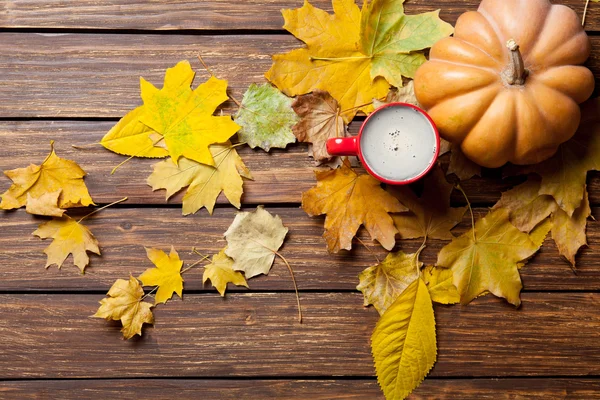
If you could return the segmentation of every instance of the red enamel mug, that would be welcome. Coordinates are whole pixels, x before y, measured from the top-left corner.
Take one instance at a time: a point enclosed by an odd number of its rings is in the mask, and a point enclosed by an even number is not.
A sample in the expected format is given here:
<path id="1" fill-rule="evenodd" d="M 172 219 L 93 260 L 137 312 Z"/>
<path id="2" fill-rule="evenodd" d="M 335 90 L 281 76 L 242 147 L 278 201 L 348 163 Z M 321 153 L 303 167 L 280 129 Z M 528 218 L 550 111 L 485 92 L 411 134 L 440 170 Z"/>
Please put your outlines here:
<path id="1" fill-rule="evenodd" d="M 331 156 L 357 156 L 368 173 L 377 179 L 385 183 L 395 185 L 406 185 L 421 179 L 433 168 L 439 155 L 440 139 L 438 129 L 429 115 L 422 109 L 413 105 L 405 103 L 389 103 L 378 108 L 368 116 L 361 127 L 358 135 L 353 137 L 339 138 L 332 138 L 327 141 L 327 150 Z"/>

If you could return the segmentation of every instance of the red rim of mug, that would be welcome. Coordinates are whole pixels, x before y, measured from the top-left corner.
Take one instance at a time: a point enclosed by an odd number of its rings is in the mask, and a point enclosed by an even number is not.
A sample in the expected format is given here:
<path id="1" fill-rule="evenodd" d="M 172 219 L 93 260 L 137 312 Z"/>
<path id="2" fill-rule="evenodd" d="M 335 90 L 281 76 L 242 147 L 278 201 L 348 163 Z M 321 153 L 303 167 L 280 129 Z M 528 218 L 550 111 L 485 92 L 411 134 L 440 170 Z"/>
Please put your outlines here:
<path id="1" fill-rule="evenodd" d="M 440 144 L 440 136 L 436 125 L 430 116 L 421 108 L 408 103 L 396 102 L 384 104 L 372 112 L 365 120 L 362 125 L 356 138 L 358 142 L 356 147 L 357 149 L 357 154 L 363 166 L 367 171 L 370 174 L 386 184 L 395 185 L 407 185 L 419 180 L 427 174 L 434 166 L 439 156 Z M 402 106 L 411 108 L 417 111 L 422 115 L 426 117 L 433 129 L 436 140 L 436 149 L 432 160 L 429 166 L 422 172 L 418 175 L 407 180 L 399 181 L 390 180 L 381 176 L 371 169 L 363 156 L 360 141 L 365 127 L 373 116 L 383 109 L 389 107 L 393 107 L 396 106 Z"/>

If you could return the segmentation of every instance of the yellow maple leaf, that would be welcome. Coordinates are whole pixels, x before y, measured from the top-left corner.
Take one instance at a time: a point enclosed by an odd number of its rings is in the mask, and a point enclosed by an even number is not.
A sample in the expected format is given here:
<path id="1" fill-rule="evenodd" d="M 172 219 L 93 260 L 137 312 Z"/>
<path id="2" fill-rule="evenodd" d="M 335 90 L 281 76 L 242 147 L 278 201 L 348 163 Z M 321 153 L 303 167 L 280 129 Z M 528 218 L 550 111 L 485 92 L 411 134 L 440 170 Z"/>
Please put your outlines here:
<path id="1" fill-rule="evenodd" d="M 60 218 L 55 218 L 49 221 L 40 224 L 38 228 L 33 234 L 43 239 L 52 238 L 53 242 L 43 251 L 47 254 L 47 259 L 46 268 L 54 264 L 60 268 L 68 256 L 72 254 L 74 259 L 74 263 L 83 273 L 85 268 L 89 262 L 89 258 L 86 252 L 89 251 L 99 255 L 101 254 L 98 246 L 98 242 L 88 228 L 81 223 L 67 216 Z"/>
<path id="2" fill-rule="evenodd" d="M 455 208 L 450 207 L 450 196 L 454 186 L 447 181 L 441 168 L 437 167 L 427 175 L 424 181 L 424 188 L 422 196 L 418 199 L 409 186 L 393 187 L 388 190 L 405 206 L 412 212 L 393 215 L 395 225 L 399 232 L 402 239 L 426 238 L 448 240 L 454 238 L 450 230 L 461 221 L 467 207 Z"/>
<path id="3" fill-rule="evenodd" d="M 403 0 L 381 0 L 365 1 L 361 12 L 353 0 L 332 0 L 334 15 L 314 7 L 307 1 L 300 9 L 282 11 L 285 22 L 284 28 L 303 41 L 308 47 L 273 56 L 274 64 L 266 74 L 267 78 L 289 96 L 304 94 L 317 89 L 328 91 L 340 104 L 342 109 L 352 111 L 343 115 L 347 124 L 360 109 L 367 113 L 373 110 L 372 99 L 384 97 L 388 91 L 389 83 L 398 87 L 402 86 L 402 76 L 412 77 L 417 69 L 425 60 L 423 53 L 418 51 L 429 47 L 438 40 L 452 33 L 452 27 L 438 18 L 439 11 L 417 15 L 404 15 Z"/>
<path id="4" fill-rule="evenodd" d="M 371 338 L 371 346 L 378 382 L 387 399 L 404 399 L 421 383 L 433 366 L 437 357 L 435 322 L 432 302 L 427 288 L 422 279 L 416 278 L 402 293 L 381 317 L 377 323 Z"/>
<path id="5" fill-rule="evenodd" d="M 367 268 L 359 274 L 360 284 L 355 288 L 363 293 L 365 306 L 372 304 L 381 316 L 391 306 L 407 287 L 419 277 L 419 270 L 423 264 L 418 259 L 418 253 L 412 254 L 408 254 L 401 251 L 395 253 L 389 253 L 383 261 L 376 265 Z"/>
<path id="6" fill-rule="evenodd" d="M 233 269 L 234 260 L 225 254 L 225 249 L 223 249 L 217 254 L 213 255 L 212 262 L 204 267 L 203 280 L 203 284 L 210 280 L 213 286 L 217 289 L 221 296 L 225 296 L 225 292 L 228 283 L 232 283 L 238 286 L 243 286 L 248 287 L 247 281 L 242 273 Z"/>
<path id="7" fill-rule="evenodd" d="M 191 86 L 195 74 L 188 61 L 181 61 L 175 66 L 166 70 L 163 88 L 159 89 L 140 77 L 141 95 L 144 105 L 130 112 L 102 139 L 101 143 L 107 148 L 120 154 L 143 157 L 163 157 L 169 154 L 176 164 L 181 156 L 195 161 L 214 166 L 214 161 L 208 148 L 210 144 L 226 142 L 240 128 L 227 116 L 213 116 L 215 109 L 228 98 L 226 93 L 227 81 L 212 77 L 192 91 Z"/>
<path id="8" fill-rule="evenodd" d="M 158 163 L 153 166 L 153 172 L 149 177 L 147 181 L 153 190 L 166 189 L 166 200 L 188 185 L 187 191 L 183 198 L 183 214 L 188 215 L 196 212 L 204 206 L 211 215 L 217 198 L 222 191 L 231 204 L 237 208 L 241 206 L 241 198 L 243 191 L 243 182 L 242 178 L 253 179 L 248 169 L 231 143 L 227 142 L 222 144 L 214 144 L 210 146 L 210 150 L 217 166 L 213 167 L 182 157 L 177 165 L 170 159 Z"/>
<path id="9" fill-rule="evenodd" d="M 51 140 L 51 151 L 41 165 L 32 164 L 25 168 L 20 168 L 4 172 L 13 182 L 9 189 L 3 194 L 0 208 L 7 210 L 26 206 L 28 194 L 31 198 L 37 199 L 50 192 L 61 190 L 57 204 L 51 204 L 54 200 L 50 197 L 45 197 L 49 202 L 45 205 L 52 207 L 64 208 L 94 205 L 83 179 L 86 174 L 75 162 L 58 157 L 54 150 L 54 142 Z"/>
<path id="10" fill-rule="evenodd" d="M 158 249 L 146 248 L 147 256 L 155 265 L 155 268 L 149 268 L 137 278 L 142 282 L 144 286 L 159 286 L 155 298 L 155 304 L 165 303 L 176 293 L 182 298 L 183 283 L 184 281 L 181 275 L 181 268 L 183 264 L 173 246 L 172 247 L 169 255 Z"/>
<path id="11" fill-rule="evenodd" d="M 326 214 L 324 237 L 330 252 L 337 252 L 341 249 L 351 250 L 352 240 L 361 224 L 365 226 L 373 239 L 379 241 L 384 248 L 390 250 L 394 247 L 397 230 L 389 213 L 408 211 L 398 200 L 381 188 L 380 182 L 368 175 L 358 175 L 352 168 L 347 158 L 341 167 L 335 170 L 316 172 L 317 186 L 302 194 L 302 208 L 311 216 Z"/>
<path id="12" fill-rule="evenodd" d="M 474 228 L 454 240 L 443 248 L 438 255 L 437 266 L 451 268 L 454 276 L 454 284 L 458 289 L 462 304 L 466 304 L 487 291 L 499 297 L 503 297 L 516 306 L 520 305 L 520 292 L 522 285 L 517 265 L 528 259 L 536 253 L 542 242 L 536 243 L 527 233 L 523 233 L 510 223 L 508 209 L 498 209 L 490 213 L 476 222 Z"/>
<path id="13" fill-rule="evenodd" d="M 142 300 L 144 292 L 138 280 L 131 276 L 129 280 L 117 279 L 106 294 L 110 297 L 100 300 L 101 305 L 97 311 L 92 317 L 103 318 L 108 321 L 113 320 L 121 320 L 123 328 L 121 330 L 125 339 L 130 339 L 136 334 L 141 336 L 142 332 L 142 327 L 144 323 L 154 324 L 154 319 L 152 309 L 153 305 Z"/>
<path id="14" fill-rule="evenodd" d="M 26 212 L 30 214 L 37 215 L 47 216 L 62 217 L 66 210 L 62 209 L 57 206 L 62 189 L 59 189 L 53 192 L 48 192 L 36 198 L 33 198 L 30 193 L 27 193 L 26 206 Z"/>

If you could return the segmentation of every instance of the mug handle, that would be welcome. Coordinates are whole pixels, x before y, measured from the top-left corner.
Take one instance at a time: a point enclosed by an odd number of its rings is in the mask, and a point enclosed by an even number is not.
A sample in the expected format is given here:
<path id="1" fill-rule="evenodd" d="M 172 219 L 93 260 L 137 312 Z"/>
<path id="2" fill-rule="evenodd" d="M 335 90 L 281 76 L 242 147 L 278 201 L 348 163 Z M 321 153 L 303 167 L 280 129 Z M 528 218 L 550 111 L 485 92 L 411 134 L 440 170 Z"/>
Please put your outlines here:
<path id="1" fill-rule="evenodd" d="M 339 138 L 332 138 L 327 140 L 326 144 L 327 152 L 332 156 L 358 156 L 358 141 L 356 136 L 351 137 Z"/>

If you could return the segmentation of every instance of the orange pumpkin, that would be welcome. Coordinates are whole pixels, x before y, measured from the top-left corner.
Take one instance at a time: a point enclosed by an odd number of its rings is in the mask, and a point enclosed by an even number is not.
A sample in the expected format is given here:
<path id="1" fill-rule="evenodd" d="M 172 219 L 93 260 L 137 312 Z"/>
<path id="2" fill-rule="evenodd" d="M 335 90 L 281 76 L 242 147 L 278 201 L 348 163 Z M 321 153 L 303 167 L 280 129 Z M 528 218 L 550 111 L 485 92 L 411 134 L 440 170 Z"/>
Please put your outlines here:
<path id="1" fill-rule="evenodd" d="M 594 89 L 594 79 L 590 70 L 582 66 L 590 54 L 590 42 L 575 11 L 563 5 L 553 5 L 547 0 L 483 0 L 478 10 L 462 14 L 456 24 L 454 36 L 437 42 L 430 51 L 430 60 L 420 67 L 414 79 L 416 97 L 437 124 L 442 136 L 453 143 L 459 144 L 467 157 L 485 167 L 499 167 L 506 163 L 529 164 L 540 162 L 552 156 L 560 144 L 572 137 L 580 123 L 580 109 L 578 105 L 590 97 Z"/>

